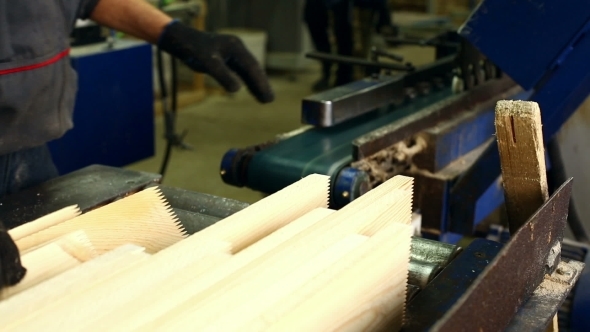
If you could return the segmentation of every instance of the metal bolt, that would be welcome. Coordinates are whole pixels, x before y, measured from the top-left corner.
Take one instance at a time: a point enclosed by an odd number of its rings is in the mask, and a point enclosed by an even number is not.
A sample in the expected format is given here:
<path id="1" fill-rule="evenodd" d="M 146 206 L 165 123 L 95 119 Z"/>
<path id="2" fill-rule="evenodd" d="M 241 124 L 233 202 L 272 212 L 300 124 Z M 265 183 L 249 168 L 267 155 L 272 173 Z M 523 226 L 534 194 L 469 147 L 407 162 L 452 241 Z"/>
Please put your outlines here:
<path id="1" fill-rule="evenodd" d="M 474 255 L 478 258 L 484 258 L 486 257 L 485 253 L 480 252 L 476 252 Z"/>
<path id="2" fill-rule="evenodd" d="M 560 242 L 556 242 L 556 243 L 551 249 L 547 258 L 546 264 L 547 268 L 552 269 L 555 264 L 559 262 L 559 258 L 561 253 L 561 246 Z"/>
<path id="3" fill-rule="evenodd" d="M 568 269 L 566 269 L 562 266 L 560 266 L 556 271 L 558 274 L 567 276 L 571 276 L 572 272 Z"/>

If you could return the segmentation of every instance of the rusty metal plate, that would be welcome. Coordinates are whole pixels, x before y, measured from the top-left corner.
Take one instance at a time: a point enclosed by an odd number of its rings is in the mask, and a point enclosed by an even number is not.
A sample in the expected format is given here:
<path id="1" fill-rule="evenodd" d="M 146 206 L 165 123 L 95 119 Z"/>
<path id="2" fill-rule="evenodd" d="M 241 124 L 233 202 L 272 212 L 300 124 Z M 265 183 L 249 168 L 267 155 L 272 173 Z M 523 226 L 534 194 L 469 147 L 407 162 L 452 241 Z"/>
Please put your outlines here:
<path id="1" fill-rule="evenodd" d="M 507 328 L 506 332 L 533 331 L 545 332 L 547 327 L 551 322 L 568 295 L 580 277 L 585 264 L 574 260 L 567 262 L 561 261 L 556 270 L 552 275 L 546 275 L 543 281 L 528 300 L 519 311 L 513 320 Z"/>
<path id="2" fill-rule="evenodd" d="M 562 240 L 567 218 L 569 204 L 573 183 L 570 177 L 525 224 L 512 238 L 470 287 L 465 294 L 433 327 L 433 331 L 497 331 L 505 329 L 523 304 L 544 279 L 545 274 L 551 274 L 559 262 L 560 252 L 559 246 Z"/>

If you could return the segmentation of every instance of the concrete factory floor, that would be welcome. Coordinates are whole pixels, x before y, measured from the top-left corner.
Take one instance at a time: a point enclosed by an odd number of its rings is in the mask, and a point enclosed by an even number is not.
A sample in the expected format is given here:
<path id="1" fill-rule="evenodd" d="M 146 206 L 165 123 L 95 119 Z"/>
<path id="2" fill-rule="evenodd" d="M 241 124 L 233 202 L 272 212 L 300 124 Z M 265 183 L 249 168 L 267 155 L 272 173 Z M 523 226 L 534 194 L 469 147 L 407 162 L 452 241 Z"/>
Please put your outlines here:
<path id="1" fill-rule="evenodd" d="M 270 140 L 278 134 L 290 131 L 300 127 L 300 107 L 302 98 L 311 94 L 310 88 L 314 81 L 319 78 L 319 71 L 315 65 L 308 70 L 298 73 L 296 81 L 290 81 L 287 74 L 276 74 L 271 76 L 271 83 L 275 91 L 276 99 L 272 104 L 260 105 L 244 89 L 232 96 L 211 96 L 203 101 L 180 110 L 178 116 L 178 131 L 189 130 L 185 141 L 195 148 L 191 151 L 174 149 L 163 184 L 239 200 L 250 203 L 255 202 L 264 196 L 260 193 L 247 189 L 230 186 L 222 182 L 219 173 L 220 162 L 223 155 L 229 148 L 240 148 Z M 156 120 L 156 156 L 127 167 L 131 169 L 157 173 L 164 154 L 165 144 L 163 137 L 163 119 L 159 116 Z M 407 60 L 419 65 L 433 60 L 433 49 L 410 46 L 394 49 L 396 53 L 404 55 Z"/>

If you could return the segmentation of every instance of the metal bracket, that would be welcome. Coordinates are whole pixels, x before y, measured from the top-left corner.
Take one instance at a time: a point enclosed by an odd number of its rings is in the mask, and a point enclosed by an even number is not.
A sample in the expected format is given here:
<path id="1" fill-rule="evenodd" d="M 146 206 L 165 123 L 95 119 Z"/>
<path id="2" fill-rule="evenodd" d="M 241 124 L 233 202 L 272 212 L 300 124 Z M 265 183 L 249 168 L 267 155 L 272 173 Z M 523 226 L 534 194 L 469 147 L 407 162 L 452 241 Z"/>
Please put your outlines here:
<path id="1" fill-rule="evenodd" d="M 548 267 L 546 263 L 555 245 L 563 240 L 563 233 L 565 228 L 572 188 L 572 179 L 568 179 L 548 200 L 512 237 L 510 241 L 478 277 L 469 288 L 465 295 L 457 302 L 433 328 L 434 331 L 471 331 L 483 329 L 490 330 L 502 330 L 506 328 L 518 310 L 543 280 L 544 276 L 552 273 L 556 266 Z"/>

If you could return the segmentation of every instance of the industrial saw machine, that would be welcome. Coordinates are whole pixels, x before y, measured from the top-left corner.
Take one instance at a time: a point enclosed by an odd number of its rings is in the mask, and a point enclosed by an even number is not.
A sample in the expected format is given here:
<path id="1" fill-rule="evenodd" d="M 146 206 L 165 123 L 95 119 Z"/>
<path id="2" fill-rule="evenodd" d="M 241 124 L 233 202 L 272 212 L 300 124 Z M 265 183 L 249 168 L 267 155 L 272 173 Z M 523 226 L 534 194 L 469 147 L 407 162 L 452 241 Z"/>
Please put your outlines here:
<path id="1" fill-rule="evenodd" d="M 590 285 L 590 275 L 583 265 L 590 263 L 587 246 L 564 238 L 572 189 L 572 179 L 557 180 L 548 199 L 511 238 L 499 229 L 492 229 L 484 237 L 471 237 L 469 241 L 458 241 L 466 236 L 473 236 L 491 212 L 501 205 L 503 198 L 497 145 L 494 136 L 494 104 L 501 99 L 528 99 L 538 101 L 543 112 L 545 139 L 549 140 L 590 89 L 580 71 L 568 83 L 568 91 L 575 91 L 574 97 L 546 87 L 568 67 L 568 62 L 561 60 L 548 77 L 525 81 L 516 72 L 530 68 L 506 66 L 501 54 L 482 51 L 501 48 L 499 39 L 482 46 L 478 26 L 491 20 L 499 30 L 506 24 L 507 1 L 495 1 L 490 5 L 485 0 L 459 33 L 446 33 L 419 44 L 438 49 L 436 61 L 423 67 L 376 61 L 378 57 L 396 58 L 378 51 L 371 61 L 316 54 L 312 57 L 356 64 L 367 68 L 368 78 L 304 99 L 301 118 L 307 126 L 257 146 L 229 151 L 222 160 L 221 175 L 225 182 L 272 194 L 308 174 L 317 173 L 330 175 L 332 181 L 331 206 L 338 209 L 396 174 L 409 174 L 415 178 L 414 204 L 421 216 L 420 235 L 412 238 L 404 331 L 470 331 L 475 330 L 544 331 L 558 318 L 560 330 L 587 331 L 590 327 L 587 317 Z M 0 199 L 0 218 L 9 229 L 76 203 L 84 213 L 152 186 L 158 186 L 189 234 L 195 233 L 247 207 L 243 202 L 160 185 L 161 175 L 95 165 L 65 175 L 24 191 Z M 522 24 L 521 36 L 542 25 L 544 16 L 533 11 L 516 23 Z M 585 60 L 590 53 L 589 47 L 569 53 Z M 561 31 L 564 36 L 577 35 L 576 20 L 570 18 L 571 31 Z M 565 11 L 583 13 L 568 4 L 561 4 Z M 547 103 L 548 95 L 559 99 L 559 103 Z M 579 46 L 590 40 L 577 38 L 574 45 Z M 544 13 L 553 11 L 548 0 Z M 508 41 L 519 34 L 504 34 Z M 550 58 L 553 54 L 548 51 L 542 55 Z"/>
<path id="2" fill-rule="evenodd" d="M 584 308 L 574 304 L 582 301 L 589 285 L 580 283 L 585 279 L 584 261 L 589 264 L 587 252 L 562 238 L 573 181 L 567 180 L 523 226 L 522 230 L 506 244 L 486 239 L 476 239 L 464 246 L 449 244 L 416 236 L 412 238 L 408 280 L 406 320 L 402 331 L 452 331 L 471 330 L 475 326 L 488 326 L 491 331 L 501 326 L 511 331 L 542 331 L 553 322 L 554 317 L 559 317 L 560 326 L 570 328 L 586 314 Z M 245 208 L 249 205 L 233 200 L 162 185 L 160 175 L 98 165 L 94 165 L 56 178 L 38 186 L 5 197 L 0 200 L 0 218 L 9 229 L 67 206 L 76 205 L 85 213 L 150 187 L 158 186 L 187 231 L 193 234 Z"/>
<path id="3" fill-rule="evenodd" d="M 410 175 L 416 179 L 415 204 L 422 216 L 422 231 L 426 237 L 456 243 L 457 235 L 473 231 L 450 229 L 445 203 L 453 183 L 469 168 L 493 140 L 494 104 L 499 99 L 526 99 L 527 93 L 456 33 L 448 32 L 422 43 L 427 46 L 436 48 L 436 61 L 416 69 L 410 64 L 401 65 L 378 61 L 377 55 L 372 61 L 315 53 L 308 56 L 321 60 L 360 65 L 372 71 L 383 69 L 361 80 L 304 98 L 302 102 L 301 119 L 306 126 L 259 145 L 227 151 L 221 162 L 221 176 L 224 182 L 239 187 L 246 187 L 269 194 L 277 191 L 312 173 L 329 175 L 332 180 L 332 194 L 331 207 L 340 208 L 377 185 L 398 174 Z M 502 203 L 501 185 L 493 184 L 474 211 L 474 226 L 480 222 Z M 483 61 L 479 75 L 461 75 L 459 68 Z M 394 74 L 394 70 L 408 72 L 403 74 Z"/>
<path id="4" fill-rule="evenodd" d="M 573 4 L 564 5 L 558 0 L 545 1 L 543 6 L 502 0 L 482 2 L 457 32 L 446 32 L 427 40 L 389 40 L 397 44 L 409 43 L 436 48 L 435 61 L 416 69 L 411 63 L 380 62 L 384 58 L 403 61 L 399 56 L 375 49 L 368 60 L 320 53 L 307 54 L 310 58 L 365 67 L 367 75 L 364 79 L 304 98 L 301 105 L 302 128 L 254 146 L 229 150 L 221 160 L 220 174 L 225 183 L 271 194 L 311 173 L 329 175 L 332 180 L 331 208 L 340 208 L 382 182 L 398 174 L 410 175 L 416 179 L 414 205 L 422 215 L 422 236 L 454 244 L 465 236 L 472 236 L 503 203 L 498 147 L 494 137 L 494 106 L 498 100 L 531 100 L 540 105 L 552 193 L 565 180 L 555 136 L 564 123 L 590 93 L 590 66 L 585 59 L 590 53 L 590 17 Z M 577 221 L 571 225 L 578 240 L 588 241 L 588 237 Z M 543 38 L 544 32 L 556 38 Z"/>
<path id="5" fill-rule="evenodd" d="M 229 150 L 222 158 L 220 172 L 224 183 L 271 194 L 309 174 L 319 173 L 331 176 L 331 207 L 338 209 L 395 175 L 402 174 L 415 177 L 414 206 L 421 217 L 420 236 L 455 245 L 467 238 L 485 237 L 509 244 L 510 233 L 497 222 L 502 220 L 504 198 L 497 141 L 494 136 L 494 106 L 498 100 L 528 100 L 537 102 L 541 109 L 550 191 L 555 194 L 566 179 L 555 135 L 570 116 L 590 93 L 590 67 L 589 4 L 546 1 L 539 5 L 533 2 L 482 1 L 458 31 L 444 33 L 427 40 L 389 40 L 397 45 L 406 43 L 436 48 L 435 61 L 417 69 L 410 63 L 382 62 L 382 58 L 402 62 L 402 57 L 375 49 L 367 60 L 320 53 L 307 54 L 310 58 L 365 67 L 367 75 L 364 79 L 304 98 L 301 105 L 302 128 L 254 146 Z M 567 221 L 577 240 L 588 243 L 588 238 L 571 202 Z M 562 252 L 563 256 L 582 260 L 578 253 L 587 251 L 587 245 L 572 241 Z M 566 302 L 583 311 L 588 309 L 587 286 L 579 286 L 576 301 Z M 582 316 L 577 316 L 578 330 L 590 328 Z M 589 284 L 587 275 L 580 283 Z"/>

